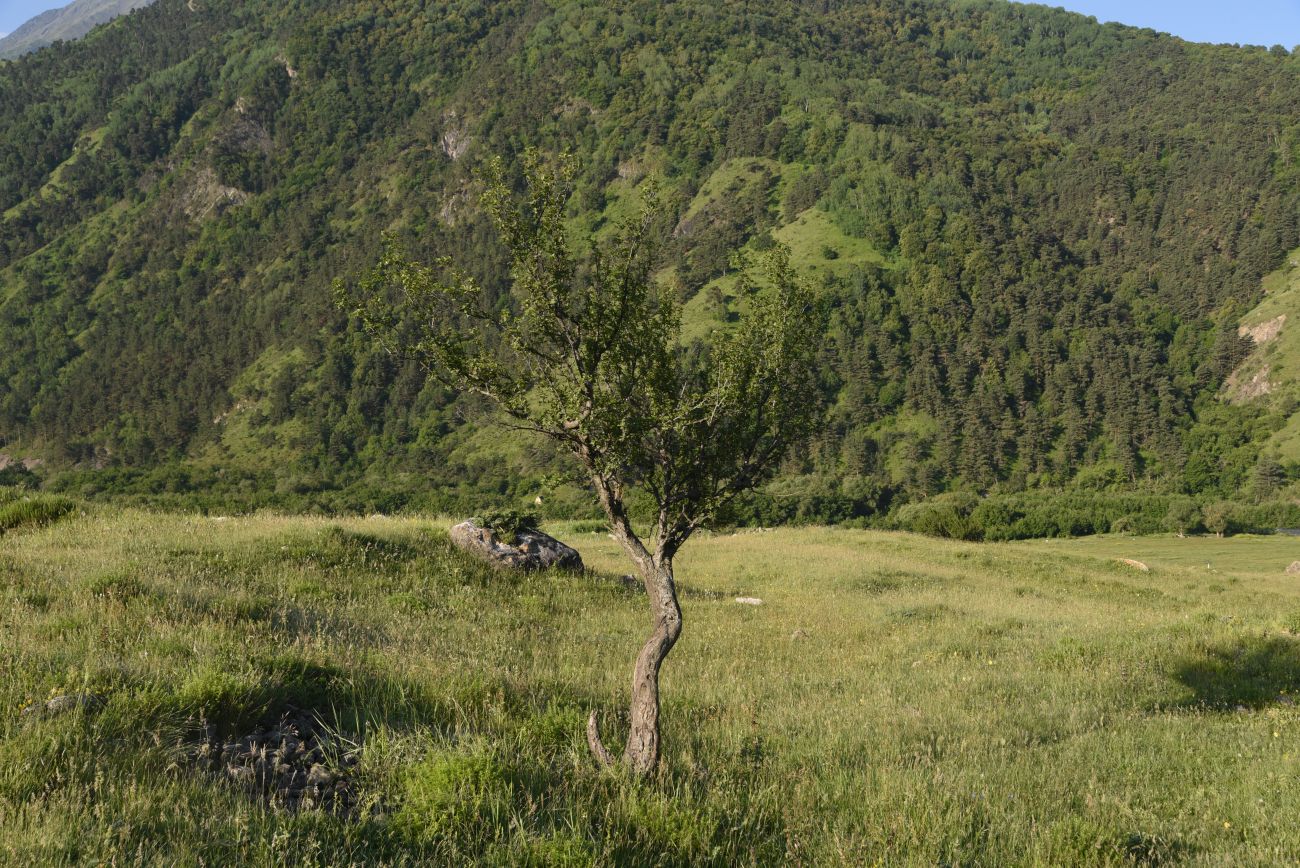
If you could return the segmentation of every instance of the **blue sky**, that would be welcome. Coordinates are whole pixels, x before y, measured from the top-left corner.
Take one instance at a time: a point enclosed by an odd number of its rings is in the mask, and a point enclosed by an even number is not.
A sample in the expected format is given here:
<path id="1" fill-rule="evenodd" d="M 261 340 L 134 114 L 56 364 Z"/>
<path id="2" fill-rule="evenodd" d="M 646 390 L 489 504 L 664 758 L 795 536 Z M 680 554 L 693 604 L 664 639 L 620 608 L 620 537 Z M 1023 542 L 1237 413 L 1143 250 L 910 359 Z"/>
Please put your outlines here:
<path id="1" fill-rule="evenodd" d="M 1062 7 L 1096 17 L 1099 21 L 1115 21 L 1172 33 L 1190 41 L 1251 44 L 1269 46 L 1280 44 L 1290 49 L 1300 44 L 1300 0 L 1228 0 L 1224 2 L 1209 0 L 1039 0 L 1047 5 Z"/>
<path id="2" fill-rule="evenodd" d="M 11 32 L 26 21 L 46 10 L 66 5 L 71 0 L 0 0 L 0 32 Z"/>
<path id="3" fill-rule="evenodd" d="M 1047 5 L 1057 5 L 1093 16 L 1103 21 L 1115 21 L 1170 32 L 1193 41 L 1249 43 L 1270 46 L 1277 43 L 1289 48 L 1300 45 L 1300 0 L 1230 0 L 1223 2 L 1208 0 L 1046 0 Z M 0 0 L 0 32 L 9 32 L 42 11 L 64 5 L 69 0 Z"/>

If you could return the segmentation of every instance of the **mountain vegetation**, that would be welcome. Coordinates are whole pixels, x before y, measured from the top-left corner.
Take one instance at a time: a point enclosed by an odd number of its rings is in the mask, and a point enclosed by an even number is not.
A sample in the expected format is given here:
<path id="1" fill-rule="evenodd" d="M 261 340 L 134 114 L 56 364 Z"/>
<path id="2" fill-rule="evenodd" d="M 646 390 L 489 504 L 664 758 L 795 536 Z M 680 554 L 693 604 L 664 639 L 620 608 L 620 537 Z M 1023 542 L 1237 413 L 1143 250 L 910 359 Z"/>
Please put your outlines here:
<path id="1" fill-rule="evenodd" d="M 66 6 L 41 13 L 0 39 L 0 60 L 15 58 L 61 40 L 75 40 L 85 35 L 94 28 L 134 9 L 148 4 L 154 0 L 75 0 Z"/>
<path id="2" fill-rule="evenodd" d="M 733 253 L 783 246 L 831 306 L 817 389 L 831 407 L 828 424 L 758 497 L 736 507 L 731 521 L 874 521 L 919 511 L 969 537 L 1092 528 L 1104 521 L 1164 523 L 1183 501 L 1237 501 L 1272 523 L 1300 459 L 1275 444 L 1295 407 L 1284 402 L 1227 401 L 1225 385 L 1253 348 L 1238 321 L 1263 300 L 1263 281 L 1300 242 L 1300 61 L 1284 49 L 1197 45 L 1052 9 L 994 1 L 814 0 L 792 3 L 393 0 L 386 2 L 160 0 L 113 26 L 0 66 L 0 451 L 45 459 L 46 486 L 79 494 L 330 510 L 420 507 L 472 512 L 488 499 L 516 505 L 540 496 L 551 514 L 578 513 L 587 499 L 553 478 L 554 452 L 494 426 L 485 402 L 428 380 L 419 365 L 376 348 L 330 302 L 333 280 L 360 274 L 379 257 L 386 232 L 424 259 L 448 250 L 495 304 L 509 304 L 509 256 L 478 203 L 485 161 L 500 154 L 518 185 L 524 149 L 572 153 L 579 170 L 567 214 L 574 235 L 606 235 L 634 208 L 645 180 L 655 178 L 672 212 L 672 233 L 655 274 L 681 301 L 685 342 L 728 329 L 762 291 L 737 270 Z M 1044 497 L 1077 507 L 1037 519 Z"/>

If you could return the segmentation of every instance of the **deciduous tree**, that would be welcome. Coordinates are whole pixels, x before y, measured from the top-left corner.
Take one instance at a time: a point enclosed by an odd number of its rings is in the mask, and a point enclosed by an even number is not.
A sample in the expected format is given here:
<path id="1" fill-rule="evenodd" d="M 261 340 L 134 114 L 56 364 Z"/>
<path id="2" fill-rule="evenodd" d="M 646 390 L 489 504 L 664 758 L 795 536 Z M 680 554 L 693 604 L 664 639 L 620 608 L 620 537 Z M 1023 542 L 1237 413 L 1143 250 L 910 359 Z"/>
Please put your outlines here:
<path id="1" fill-rule="evenodd" d="M 604 243 L 572 244 L 566 221 L 570 162 L 525 157 L 526 194 L 512 194 L 499 160 L 489 170 L 483 203 L 513 255 L 511 304 L 487 306 L 482 288 L 445 257 L 432 264 L 413 263 L 393 244 L 355 291 L 340 286 L 341 297 L 371 333 L 392 351 L 417 358 L 432 374 L 460 390 L 486 396 L 516 426 L 549 438 L 578 460 L 616 538 L 636 566 L 649 599 L 654 628 L 636 658 L 631 691 L 630 732 L 622 762 L 638 775 L 654 770 L 660 755 L 658 671 L 681 635 L 683 621 L 674 576 L 674 559 L 686 541 L 725 505 L 765 480 L 790 447 L 808 435 L 821 406 L 815 356 L 824 328 L 813 293 L 793 272 L 786 251 L 777 247 L 751 263 L 752 289 L 744 317 L 706 345 L 683 346 L 674 291 L 653 278 L 663 213 L 653 188 L 646 193 L 641 209 Z M 648 537 L 636 529 L 626 501 L 633 488 L 643 491 L 654 508 Z M 601 762 L 615 761 L 600 739 L 594 710 L 588 724 L 589 745 Z"/>

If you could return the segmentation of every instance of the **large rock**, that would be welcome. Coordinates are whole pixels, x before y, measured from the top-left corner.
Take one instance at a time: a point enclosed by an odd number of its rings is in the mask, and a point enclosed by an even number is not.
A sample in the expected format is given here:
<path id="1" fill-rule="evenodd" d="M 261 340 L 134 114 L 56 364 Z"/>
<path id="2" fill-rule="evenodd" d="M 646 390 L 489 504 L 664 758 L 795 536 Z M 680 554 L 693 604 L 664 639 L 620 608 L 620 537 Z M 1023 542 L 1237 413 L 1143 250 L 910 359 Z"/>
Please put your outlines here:
<path id="1" fill-rule="evenodd" d="M 472 521 L 466 521 L 450 529 L 450 537 L 453 543 L 459 547 L 499 566 L 530 571 L 556 568 L 581 572 L 584 568 L 581 557 L 576 550 L 537 530 L 524 530 L 517 533 L 511 542 L 504 541 L 489 529 L 479 527 Z"/>

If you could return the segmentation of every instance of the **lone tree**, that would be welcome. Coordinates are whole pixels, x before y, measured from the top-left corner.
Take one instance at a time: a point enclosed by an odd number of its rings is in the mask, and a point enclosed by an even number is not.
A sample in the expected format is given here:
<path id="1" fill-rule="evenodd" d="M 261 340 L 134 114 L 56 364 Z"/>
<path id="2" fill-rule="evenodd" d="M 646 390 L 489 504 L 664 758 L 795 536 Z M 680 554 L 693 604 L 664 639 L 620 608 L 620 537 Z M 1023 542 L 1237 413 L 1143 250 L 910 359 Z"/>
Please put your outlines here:
<path id="1" fill-rule="evenodd" d="M 649 599 L 654 629 L 636 658 L 631 692 L 630 733 L 622 761 L 641 776 L 656 768 L 660 754 L 658 674 L 681 633 L 683 620 L 674 581 L 673 560 L 690 536 L 732 500 L 765 480 L 791 446 L 807 436 L 821 409 L 814 359 L 823 329 L 811 290 L 796 277 L 783 250 L 770 251 L 756 264 L 757 289 L 741 322 L 707 346 L 683 347 L 680 338 L 680 316 L 672 291 L 652 279 L 661 209 L 652 189 L 637 215 L 621 223 L 610 241 L 573 246 L 565 226 L 565 207 L 572 175 L 570 160 L 547 161 L 530 151 L 525 157 L 526 192 L 517 196 L 508 188 L 500 159 L 490 164 L 483 204 L 512 252 L 512 304 L 489 306 L 479 285 L 444 256 L 431 265 L 411 262 L 390 239 L 383 257 L 356 289 L 338 288 L 341 301 L 388 350 L 417 359 L 429 373 L 455 389 L 485 396 L 497 405 L 514 426 L 548 437 L 576 459 L 601 504 L 614 536 L 637 567 Z M 647 494 L 655 509 L 651 536 L 642 539 L 630 518 L 626 495 L 635 488 Z M 599 737 L 595 710 L 586 729 L 591 750 L 603 764 L 615 762 Z"/>

